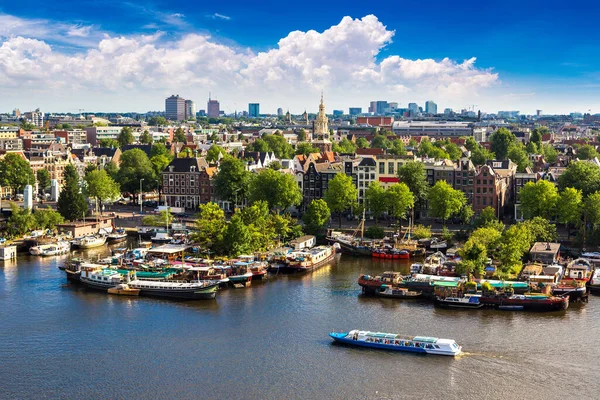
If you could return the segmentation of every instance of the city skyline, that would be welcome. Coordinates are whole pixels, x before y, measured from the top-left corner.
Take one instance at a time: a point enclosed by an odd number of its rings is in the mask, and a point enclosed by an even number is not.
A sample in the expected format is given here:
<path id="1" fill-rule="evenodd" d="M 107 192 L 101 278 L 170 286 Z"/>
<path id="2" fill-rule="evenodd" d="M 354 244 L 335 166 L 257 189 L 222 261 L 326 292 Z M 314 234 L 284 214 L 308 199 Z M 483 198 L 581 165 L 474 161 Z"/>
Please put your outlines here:
<path id="1" fill-rule="evenodd" d="M 258 102 L 263 113 L 275 114 L 280 107 L 293 113 L 317 112 L 319 92 L 324 91 L 328 108 L 345 110 L 355 106 L 367 110 L 371 101 L 397 102 L 400 108 L 433 100 L 440 110 L 476 108 L 492 114 L 502 110 L 519 110 L 523 114 L 534 114 L 538 108 L 545 114 L 567 114 L 571 112 L 600 112 L 597 90 L 600 84 L 595 68 L 597 32 L 581 28 L 589 22 L 597 5 L 586 4 L 588 12 L 578 12 L 577 6 L 559 10 L 556 2 L 545 2 L 543 7 L 506 0 L 501 8 L 484 8 L 469 0 L 453 7 L 439 1 L 426 10 L 414 8 L 409 21 L 391 5 L 332 4 L 316 6 L 309 2 L 300 9 L 271 9 L 266 6 L 237 3 L 220 4 L 216 10 L 189 10 L 182 2 L 154 3 L 142 6 L 118 1 L 100 5 L 94 3 L 50 5 L 36 0 L 27 9 L 5 4 L 0 11 L 0 104 L 0 110 L 9 111 L 14 108 L 60 112 L 88 111 L 105 112 L 141 112 L 163 109 L 165 98 L 175 92 L 204 105 L 210 91 L 226 114 L 247 109 L 249 103 Z M 547 29 L 559 15 L 562 30 Z M 261 19 L 270 21 L 267 27 L 255 28 Z"/>

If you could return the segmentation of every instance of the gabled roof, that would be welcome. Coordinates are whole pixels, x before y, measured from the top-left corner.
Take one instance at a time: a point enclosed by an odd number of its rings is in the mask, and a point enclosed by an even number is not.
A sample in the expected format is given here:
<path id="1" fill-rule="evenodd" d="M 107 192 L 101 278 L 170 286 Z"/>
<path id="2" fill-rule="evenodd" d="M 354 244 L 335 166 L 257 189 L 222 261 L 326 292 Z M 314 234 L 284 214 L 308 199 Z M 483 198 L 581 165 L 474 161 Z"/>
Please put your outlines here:
<path id="1" fill-rule="evenodd" d="M 121 151 L 124 152 L 128 150 L 135 149 L 139 149 L 145 152 L 148 157 L 152 156 L 151 155 L 151 147 L 153 146 L 146 144 L 131 144 L 129 145 L 122 146 L 122 147 Z"/>
<path id="2" fill-rule="evenodd" d="M 171 162 L 166 168 L 163 172 L 170 172 L 170 167 L 174 167 L 173 172 L 183 173 L 186 172 L 190 172 L 191 167 L 196 167 L 196 171 L 198 172 L 202 169 L 208 167 L 208 165 L 204 158 L 174 158 Z"/>
<path id="3" fill-rule="evenodd" d="M 99 157 L 103 156 L 112 158 L 115 154 L 118 149 L 118 148 L 97 147 L 92 149 L 93 154 L 98 157 Z"/>

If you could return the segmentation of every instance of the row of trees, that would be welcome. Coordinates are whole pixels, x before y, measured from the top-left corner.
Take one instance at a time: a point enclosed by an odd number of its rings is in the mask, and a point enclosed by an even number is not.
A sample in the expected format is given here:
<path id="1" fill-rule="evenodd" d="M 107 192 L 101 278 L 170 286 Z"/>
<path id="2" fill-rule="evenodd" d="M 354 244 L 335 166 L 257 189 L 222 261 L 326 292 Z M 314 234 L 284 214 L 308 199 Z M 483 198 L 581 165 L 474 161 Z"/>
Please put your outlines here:
<path id="1" fill-rule="evenodd" d="M 9 235 L 15 236 L 19 236 L 34 230 L 43 229 L 41 230 L 54 229 L 56 225 L 64 222 L 63 216 L 59 213 L 49 208 L 45 209 L 38 208 L 32 212 L 31 210 L 18 207 L 15 203 L 11 203 L 11 215 L 8 219 L 6 225 L 6 230 Z"/>

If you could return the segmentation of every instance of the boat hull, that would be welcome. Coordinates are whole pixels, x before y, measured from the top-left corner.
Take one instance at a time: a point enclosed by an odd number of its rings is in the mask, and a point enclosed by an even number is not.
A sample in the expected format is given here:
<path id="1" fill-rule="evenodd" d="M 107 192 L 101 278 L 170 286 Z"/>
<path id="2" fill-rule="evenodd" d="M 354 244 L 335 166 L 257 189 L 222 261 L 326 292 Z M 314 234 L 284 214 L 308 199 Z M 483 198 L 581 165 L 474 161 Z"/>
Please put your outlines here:
<path id="1" fill-rule="evenodd" d="M 312 271 L 321 267 L 332 261 L 335 257 L 336 252 L 332 251 L 331 254 L 322 260 L 309 266 L 297 266 L 293 264 L 288 264 L 282 272 L 295 273 L 304 273 Z"/>
<path id="2" fill-rule="evenodd" d="M 147 289 L 141 288 L 140 291 L 140 295 L 145 296 L 157 297 L 174 299 L 189 300 L 197 300 L 214 299 L 216 296 L 216 292 L 218 288 L 218 284 L 213 285 L 202 288 L 198 288 L 186 290 Z"/>
<path id="3" fill-rule="evenodd" d="M 434 305 L 438 307 L 452 309 L 476 309 L 483 308 L 484 304 L 477 302 L 461 302 L 449 301 L 436 297 L 434 300 Z"/>
<path id="4" fill-rule="evenodd" d="M 357 256 L 365 256 L 372 257 L 372 252 L 370 248 L 365 246 L 357 246 L 341 241 L 334 241 L 339 244 L 342 253 Z"/>
<path id="5" fill-rule="evenodd" d="M 369 348 L 391 351 L 424 354 L 429 354 L 451 356 L 455 356 L 460 354 L 460 349 L 457 353 L 446 352 L 442 350 L 430 349 L 426 349 L 422 347 L 410 346 L 405 346 L 398 344 L 391 344 L 364 341 L 360 340 L 354 340 L 351 338 L 347 338 L 347 333 L 330 333 L 329 335 L 335 342 L 351 346 Z M 395 340 L 391 340 L 388 342 L 396 342 Z"/>
<path id="6" fill-rule="evenodd" d="M 111 244 L 119 243 L 123 242 L 127 240 L 127 235 L 123 235 L 125 236 L 113 237 L 109 237 L 107 238 L 107 242 Z"/>
<path id="7" fill-rule="evenodd" d="M 567 310 L 569 303 L 568 297 L 562 298 L 556 298 L 541 300 L 526 300 L 497 297 L 486 297 L 482 296 L 479 301 L 487 307 L 492 307 L 503 310 L 519 310 L 539 312 L 547 312 Z"/>

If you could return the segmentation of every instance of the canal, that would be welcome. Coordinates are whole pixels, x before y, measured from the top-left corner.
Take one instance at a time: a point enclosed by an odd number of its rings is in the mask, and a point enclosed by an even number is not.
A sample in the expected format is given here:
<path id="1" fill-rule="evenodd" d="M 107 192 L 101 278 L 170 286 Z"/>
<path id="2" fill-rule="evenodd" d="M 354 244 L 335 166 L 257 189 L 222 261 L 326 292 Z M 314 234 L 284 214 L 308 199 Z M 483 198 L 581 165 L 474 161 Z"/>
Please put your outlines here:
<path id="1" fill-rule="evenodd" d="M 565 312 L 546 314 L 484 310 L 441 310 L 426 302 L 363 297 L 356 281 L 360 273 L 372 274 L 409 267 L 399 261 L 362 259 L 345 257 L 306 276 L 279 276 L 249 288 L 221 290 L 214 301 L 176 302 L 145 298 L 110 296 L 68 283 L 58 267 L 66 258 L 36 258 L 26 256 L 0 267 L 0 399 L 48 398 L 233 399 L 493 399 L 522 398 L 534 399 L 595 398 L 600 391 L 600 345 L 600 298 L 592 297 L 587 305 L 573 305 Z M 349 330 L 355 328 L 451 338 L 463 346 L 466 354 L 455 359 L 349 348 L 332 344 L 327 335 L 332 330 Z"/>

